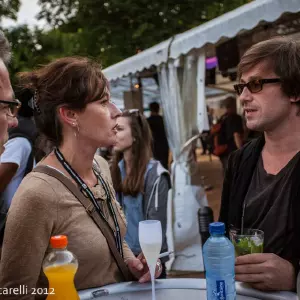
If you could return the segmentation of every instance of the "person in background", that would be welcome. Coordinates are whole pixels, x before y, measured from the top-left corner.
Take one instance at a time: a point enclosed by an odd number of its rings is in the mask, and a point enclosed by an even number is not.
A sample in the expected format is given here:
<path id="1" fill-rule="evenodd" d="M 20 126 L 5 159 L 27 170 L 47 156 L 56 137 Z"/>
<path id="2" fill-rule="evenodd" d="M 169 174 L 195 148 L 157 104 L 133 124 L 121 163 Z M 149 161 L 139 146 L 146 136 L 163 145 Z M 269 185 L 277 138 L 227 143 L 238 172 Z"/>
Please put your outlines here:
<path id="1" fill-rule="evenodd" d="M 296 277 L 299 271 L 300 251 L 300 220 L 299 216 L 300 208 L 300 187 L 299 182 L 300 160 L 300 42 L 286 37 L 277 37 L 254 45 L 245 52 L 238 66 L 238 74 L 239 84 L 234 86 L 245 114 L 247 129 L 262 132 L 261 137 L 253 140 L 240 149 L 233 153 L 229 159 L 223 186 L 221 209 L 219 219 L 227 225 L 227 233 L 230 227 L 259 229 L 264 232 L 264 253 L 244 255 L 236 258 L 236 280 L 248 283 L 253 287 L 262 290 L 296 290 Z"/>
<path id="2" fill-rule="evenodd" d="M 159 161 L 160 161 L 164 168 L 168 169 L 169 147 L 164 124 L 163 117 L 159 115 L 160 106 L 157 102 L 153 102 L 149 104 L 150 116 L 147 120 L 151 129 L 153 140 L 153 157 Z"/>
<path id="3" fill-rule="evenodd" d="M 130 248 L 136 256 L 141 252 L 138 235 L 138 231 L 139 221 L 151 219 L 161 221 L 163 236 L 162 253 L 168 250 L 166 240 L 167 210 L 168 192 L 171 187 L 169 172 L 164 168 L 159 161 L 152 159 L 151 142 L 151 131 L 145 117 L 137 110 L 124 111 L 118 119 L 117 136 L 112 163 L 111 170 L 114 187 L 117 193 L 117 199 L 125 213 L 127 224 L 127 231 L 125 239 Z M 163 266 L 162 274 L 160 278 L 166 278 L 166 274 L 165 263 L 169 258 L 162 258 Z"/>
<path id="4" fill-rule="evenodd" d="M 236 150 L 243 146 L 243 137 L 244 131 L 243 124 L 243 120 L 241 116 L 237 114 L 236 109 L 236 99 L 230 95 L 229 97 L 225 99 L 225 105 L 226 111 L 224 115 L 222 115 L 219 121 L 220 126 L 220 130 L 217 135 L 218 143 L 219 145 L 224 146 L 224 152 L 218 155 L 221 161 L 224 174 L 227 167 L 228 159 L 231 153 Z M 213 152 L 216 153 L 216 148 Z"/>
<path id="5" fill-rule="evenodd" d="M 210 109 L 207 105 L 207 111 L 208 123 L 209 129 L 207 130 L 203 130 L 200 136 L 201 143 L 202 147 L 202 151 L 201 155 L 203 155 L 210 154 L 211 150 L 210 148 L 209 141 L 210 128 L 212 127 L 213 123 L 213 109 Z"/>
<path id="6" fill-rule="evenodd" d="M 42 262 L 51 249 L 49 242 L 51 236 L 63 234 L 68 236 L 69 244 L 68 249 L 77 257 L 79 264 L 75 279 L 75 285 L 78 290 L 101 286 L 126 280 L 125 274 L 130 274 L 141 282 L 150 281 L 150 275 L 145 262 L 141 259 L 134 256 L 124 240 L 126 224 L 116 200 L 112 185 L 108 164 L 104 159 L 94 156 L 98 147 L 109 147 L 116 142 L 116 119 L 120 112 L 111 102 L 107 82 L 98 64 L 86 58 L 69 57 L 56 60 L 37 70 L 21 74 L 21 85 L 33 92 L 34 117 L 37 128 L 52 144 L 52 152 L 38 164 L 39 170 L 35 169 L 24 178 L 13 198 L 6 222 L 0 267 L 0 286 L 11 290 L 24 285 L 29 291 L 35 288 L 47 288 L 48 282 L 42 270 Z M 107 237 L 93 220 L 80 200 L 85 197 L 91 201 L 91 205 L 109 231 L 112 243 L 109 243 Z M 36 297 L 29 293 L 21 295 L 5 295 L 5 299 L 32 300 Z M 69 190 L 59 177 L 60 176 L 74 188 Z M 158 260 L 156 276 L 161 274 L 161 264 Z M 115 259 L 111 251 L 112 245 L 120 260 Z M 41 295 L 42 300 L 48 295 Z"/>
<path id="7" fill-rule="evenodd" d="M 3 32 L 0 29 L 0 156 L 4 150 L 4 145 L 8 139 L 8 129 L 15 127 L 19 124 L 15 117 L 20 104 L 18 101 L 14 100 L 14 96 L 10 81 L 9 74 L 6 65 L 10 62 L 11 52 L 10 45 Z"/>
<path id="8" fill-rule="evenodd" d="M 21 106 L 18 112 L 18 126 L 9 130 L 9 140 L 5 145 L 5 149 L 0 159 L 0 199 L 1 197 L 0 206 L 0 245 L 2 245 L 6 218 L 7 213 L 11 203 L 11 201 L 16 191 L 24 177 L 32 170 L 35 164 L 34 145 L 37 136 L 37 132 L 33 117 L 33 110 L 28 104 L 33 95 L 27 90 L 23 90 L 18 94 L 18 98 L 21 99 Z"/>

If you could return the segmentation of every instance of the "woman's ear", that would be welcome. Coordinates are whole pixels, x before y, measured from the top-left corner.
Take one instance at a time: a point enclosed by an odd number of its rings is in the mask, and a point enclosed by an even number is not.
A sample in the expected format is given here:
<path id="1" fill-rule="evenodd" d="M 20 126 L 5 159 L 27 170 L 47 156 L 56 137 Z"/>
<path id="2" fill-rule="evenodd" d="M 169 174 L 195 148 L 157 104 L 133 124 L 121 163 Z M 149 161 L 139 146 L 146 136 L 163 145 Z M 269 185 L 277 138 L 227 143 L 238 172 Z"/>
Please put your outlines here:
<path id="1" fill-rule="evenodd" d="M 61 106 L 63 107 L 59 107 L 58 111 L 59 117 L 62 122 L 70 125 L 73 127 L 78 125 L 77 122 L 78 117 L 76 113 L 72 110 L 69 109 L 65 106 Z"/>

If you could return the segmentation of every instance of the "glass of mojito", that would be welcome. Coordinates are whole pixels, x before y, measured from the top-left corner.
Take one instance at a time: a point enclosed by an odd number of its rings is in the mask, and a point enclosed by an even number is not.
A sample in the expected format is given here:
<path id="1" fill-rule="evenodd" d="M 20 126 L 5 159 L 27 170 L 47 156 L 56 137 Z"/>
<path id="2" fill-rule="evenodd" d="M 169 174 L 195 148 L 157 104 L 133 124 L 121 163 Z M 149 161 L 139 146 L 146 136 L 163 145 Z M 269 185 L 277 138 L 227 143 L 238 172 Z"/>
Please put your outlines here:
<path id="1" fill-rule="evenodd" d="M 255 253 L 263 253 L 264 233 L 263 231 L 256 229 L 243 229 L 243 233 L 242 234 L 240 229 L 235 229 L 231 228 L 229 232 L 230 239 L 232 242 L 234 246 L 235 250 L 235 255 L 238 256 Z"/>

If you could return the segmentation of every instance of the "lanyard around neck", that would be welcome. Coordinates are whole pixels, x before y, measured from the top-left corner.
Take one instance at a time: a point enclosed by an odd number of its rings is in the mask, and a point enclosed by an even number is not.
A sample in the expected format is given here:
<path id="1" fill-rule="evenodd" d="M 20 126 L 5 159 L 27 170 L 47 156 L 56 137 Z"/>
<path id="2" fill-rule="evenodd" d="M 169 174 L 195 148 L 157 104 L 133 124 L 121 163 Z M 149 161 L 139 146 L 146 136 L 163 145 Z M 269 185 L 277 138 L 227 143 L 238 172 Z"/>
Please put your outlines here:
<path id="1" fill-rule="evenodd" d="M 104 180 L 100 173 L 94 170 L 95 174 L 100 182 L 105 192 L 107 201 L 111 216 L 113 217 L 113 219 L 116 231 L 115 232 L 106 219 L 98 203 L 89 187 L 85 183 L 77 173 L 65 159 L 63 155 L 59 149 L 55 148 L 54 152 L 58 160 L 73 179 L 77 183 L 80 188 L 81 192 L 89 198 L 93 204 L 102 219 L 105 221 L 112 231 L 114 235 L 116 243 L 116 246 L 121 255 L 123 256 L 123 252 L 121 235 L 120 230 L 119 224 L 112 204 L 110 191 L 108 186 Z"/>

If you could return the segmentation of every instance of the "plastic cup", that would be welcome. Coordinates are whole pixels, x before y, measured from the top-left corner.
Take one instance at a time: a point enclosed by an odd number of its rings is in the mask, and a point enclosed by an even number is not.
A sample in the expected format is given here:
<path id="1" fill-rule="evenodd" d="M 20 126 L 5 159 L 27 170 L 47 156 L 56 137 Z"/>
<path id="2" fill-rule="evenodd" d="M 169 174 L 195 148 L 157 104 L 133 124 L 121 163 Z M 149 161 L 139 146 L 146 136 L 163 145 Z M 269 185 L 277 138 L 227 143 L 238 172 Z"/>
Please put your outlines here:
<path id="1" fill-rule="evenodd" d="M 247 228 L 243 230 L 243 234 L 241 234 L 241 230 L 239 229 L 230 229 L 229 233 L 230 239 L 232 242 L 234 246 L 235 250 L 235 255 L 238 256 L 249 254 L 258 253 L 263 253 L 264 236 L 264 232 L 260 230 L 256 229 L 247 229 Z"/>

